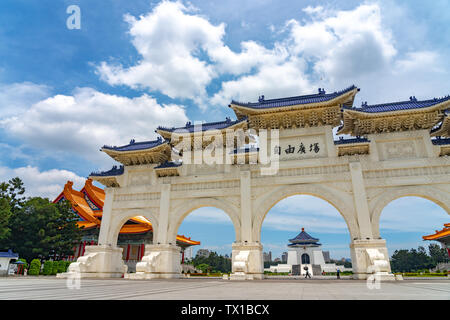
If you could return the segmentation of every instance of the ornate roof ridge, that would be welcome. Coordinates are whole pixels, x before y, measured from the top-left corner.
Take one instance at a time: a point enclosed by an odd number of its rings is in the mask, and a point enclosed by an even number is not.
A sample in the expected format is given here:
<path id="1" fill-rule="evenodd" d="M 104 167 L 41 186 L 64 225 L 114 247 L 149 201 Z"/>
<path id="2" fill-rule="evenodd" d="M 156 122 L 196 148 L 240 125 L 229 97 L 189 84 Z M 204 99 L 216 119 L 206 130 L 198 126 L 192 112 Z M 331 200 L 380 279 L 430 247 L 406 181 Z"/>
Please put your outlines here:
<path id="1" fill-rule="evenodd" d="M 259 101 L 254 103 L 250 102 L 245 103 L 234 100 L 230 103 L 242 106 L 248 106 L 248 107 L 261 105 L 279 102 L 287 102 L 291 101 L 302 100 L 310 98 L 324 97 L 329 98 L 333 98 L 358 88 L 354 84 L 348 88 L 330 93 L 326 93 L 324 89 L 319 88 L 319 93 L 313 94 L 296 96 L 281 98 L 270 99 L 266 100 L 263 94 L 259 99 Z"/>
<path id="2" fill-rule="evenodd" d="M 128 147 L 134 146 L 138 146 L 147 145 L 147 147 L 141 149 L 146 149 L 155 147 L 163 144 L 168 141 L 161 139 L 163 138 L 159 137 L 155 140 L 153 140 L 138 142 L 136 142 L 135 139 L 131 139 L 129 144 L 121 146 L 110 146 L 104 145 L 101 149 L 106 149 L 118 151 L 124 151 L 118 149 L 124 149 Z"/>
<path id="3" fill-rule="evenodd" d="M 246 120 L 247 120 L 247 116 L 241 119 L 233 120 L 232 121 L 230 117 L 226 117 L 226 120 L 213 122 L 209 122 L 201 123 L 201 127 L 208 126 L 212 126 L 225 124 L 229 124 L 229 126 L 242 122 Z M 188 121 L 185 125 L 184 127 L 170 127 L 172 128 L 162 126 L 158 126 L 156 130 L 154 131 L 160 130 L 165 131 L 169 131 L 171 132 L 176 130 L 183 129 L 193 128 L 196 126 L 190 121 Z"/>
<path id="4" fill-rule="evenodd" d="M 366 101 L 362 103 L 361 107 L 348 107 L 344 106 L 343 108 L 347 110 L 357 111 L 362 112 L 370 112 L 374 110 L 372 109 L 377 109 L 385 107 L 389 107 L 407 105 L 411 105 L 410 109 L 417 109 L 429 107 L 446 101 L 450 100 L 450 95 L 439 98 L 435 98 L 426 100 L 417 100 L 416 96 L 411 96 L 409 100 L 400 101 L 394 102 L 384 103 L 369 105 Z M 375 110 L 375 112 L 379 112 L 382 110 Z M 390 109 L 385 111 L 391 111 Z"/>
<path id="5" fill-rule="evenodd" d="M 93 172 L 89 175 L 92 176 L 115 176 L 122 175 L 124 172 L 124 166 L 122 165 L 119 166 L 115 165 L 110 170 L 106 171 Z"/>

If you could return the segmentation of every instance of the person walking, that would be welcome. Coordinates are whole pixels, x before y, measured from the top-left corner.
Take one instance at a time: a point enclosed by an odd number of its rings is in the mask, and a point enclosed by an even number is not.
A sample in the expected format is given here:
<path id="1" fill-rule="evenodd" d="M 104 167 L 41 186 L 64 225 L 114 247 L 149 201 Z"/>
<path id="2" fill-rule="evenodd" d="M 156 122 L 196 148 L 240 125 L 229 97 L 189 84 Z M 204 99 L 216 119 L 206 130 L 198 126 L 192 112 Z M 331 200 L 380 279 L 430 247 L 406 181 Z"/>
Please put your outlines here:
<path id="1" fill-rule="evenodd" d="M 304 269 L 306 272 L 305 279 L 309 277 L 310 279 L 311 277 L 311 276 L 309 272 L 309 270 L 307 266 L 305 266 Z"/>
<path id="2" fill-rule="evenodd" d="M 340 279 L 340 269 L 337 269 L 337 279 Z"/>

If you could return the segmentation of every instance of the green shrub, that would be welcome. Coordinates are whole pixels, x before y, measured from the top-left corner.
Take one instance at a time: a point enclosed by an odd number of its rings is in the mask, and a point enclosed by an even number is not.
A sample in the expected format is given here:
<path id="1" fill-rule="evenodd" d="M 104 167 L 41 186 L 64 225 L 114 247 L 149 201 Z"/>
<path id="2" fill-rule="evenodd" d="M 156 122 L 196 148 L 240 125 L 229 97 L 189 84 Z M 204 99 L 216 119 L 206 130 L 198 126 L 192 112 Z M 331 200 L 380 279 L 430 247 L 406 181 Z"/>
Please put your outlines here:
<path id="1" fill-rule="evenodd" d="M 28 274 L 31 275 L 39 275 L 41 267 L 41 263 L 39 259 L 34 259 L 31 261 L 30 268 Z"/>
<path id="2" fill-rule="evenodd" d="M 56 275 L 58 272 L 58 262 L 60 261 L 53 261 L 52 270 L 51 274 L 54 275 Z"/>
<path id="3" fill-rule="evenodd" d="M 57 270 L 58 273 L 62 273 L 66 272 L 66 261 L 60 260 L 62 261 L 58 261 L 58 265 Z"/>
<path id="4" fill-rule="evenodd" d="M 46 275 L 50 275 L 52 274 L 53 264 L 54 264 L 53 261 L 45 261 L 44 263 L 43 270 L 43 274 Z"/>

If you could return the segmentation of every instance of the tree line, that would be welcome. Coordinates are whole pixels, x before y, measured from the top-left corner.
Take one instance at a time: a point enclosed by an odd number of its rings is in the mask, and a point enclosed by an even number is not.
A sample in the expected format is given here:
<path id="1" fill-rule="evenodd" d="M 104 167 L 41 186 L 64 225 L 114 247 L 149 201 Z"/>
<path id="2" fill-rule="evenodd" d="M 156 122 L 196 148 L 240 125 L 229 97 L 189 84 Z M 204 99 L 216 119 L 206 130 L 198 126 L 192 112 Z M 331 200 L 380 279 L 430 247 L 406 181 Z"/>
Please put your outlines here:
<path id="1" fill-rule="evenodd" d="M 74 245 L 80 241 L 82 236 L 82 231 L 76 224 L 79 218 L 77 214 L 73 211 L 70 204 L 66 201 L 54 204 L 48 198 L 34 197 L 25 197 L 25 188 L 21 179 L 17 177 L 5 182 L 0 183 L 0 251 L 4 251 L 10 249 L 28 262 L 34 259 L 45 260 L 51 259 L 58 260 L 74 254 L 73 249 Z"/>
<path id="2" fill-rule="evenodd" d="M 393 272 L 416 272 L 420 270 L 433 268 L 439 263 L 449 262 L 448 254 L 446 249 L 441 247 L 437 244 L 430 244 L 428 247 L 428 253 L 423 246 L 419 246 L 417 250 L 413 248 L 409 250 L 405 249 L 397 250 L 394 253 L 391 258 L 391 268 Z"/>
<path id="3" fill-rule="evenodd" d="M 192 264 L 195 268 L 200 270 L 204 273 L 216 273 L 220 272 L 223 273 L 227 273 L 231 272 L 231 259 L 221 255 L 219 255 L 215 252 L 211 252 L 208 257 L 202 256 L 198 256 L 186 262 L 186 264 Z"/>

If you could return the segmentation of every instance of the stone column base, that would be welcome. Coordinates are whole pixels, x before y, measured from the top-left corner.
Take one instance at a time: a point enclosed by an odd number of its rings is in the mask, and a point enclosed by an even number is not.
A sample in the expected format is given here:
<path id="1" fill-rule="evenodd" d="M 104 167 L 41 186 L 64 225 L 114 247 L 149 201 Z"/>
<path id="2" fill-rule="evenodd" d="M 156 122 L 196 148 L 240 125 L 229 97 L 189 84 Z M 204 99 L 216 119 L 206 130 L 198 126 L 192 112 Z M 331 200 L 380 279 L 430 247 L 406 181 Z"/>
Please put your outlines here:
<path id="1" fill-rule="evenodd" d="M 390 281 L 395 280 L 395 276 L 391 272 L 389 257 L 386 245 L 386 241 L 383 239 L 379 239 L 375 240 L 355 240 L 350 244 L 353 272 L 353 279 L 365 280 L 374 277 L 381 281 Z"/>
<path id="2" fill-rule="evenodd" d="M 114 247 L 103 245 L 96 246 L 85 246 L 85 254 L 77 259 L 78 260 L 70 265 L 67 272 L 57 274 L 58 278 L 78 277 L 81 278 L 121 278 L 126 273 L 127 268 L 122 259 L 122 248 Z"/>
<path id="3" fill-rule="evenodd" d="M 159 245 L 152 244 L 145 246 L 145 254 L 141 261 L 136 264 L 136 273 L 125 274 L 125 279 L 162 279 L 181 278 L 181 250 L 178 246 L 169 244 Z"/>
<path id="4" fill-rule="evenodd" d="M 263 264 L 262 249 L 262 245 L 259 243 L 232 243 L 232 273 L 230 276 L 230 280 L 259 280 L 264 279 Z"/>

